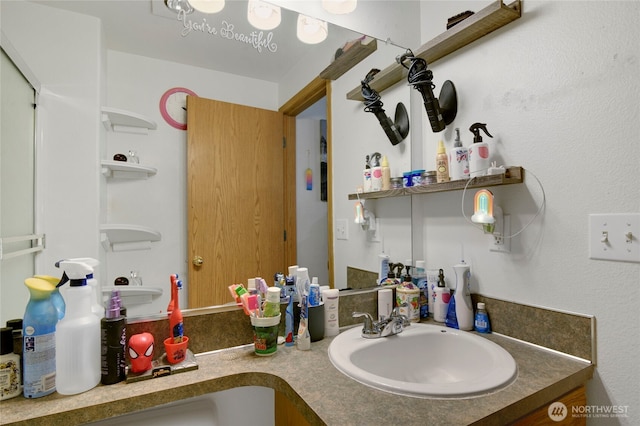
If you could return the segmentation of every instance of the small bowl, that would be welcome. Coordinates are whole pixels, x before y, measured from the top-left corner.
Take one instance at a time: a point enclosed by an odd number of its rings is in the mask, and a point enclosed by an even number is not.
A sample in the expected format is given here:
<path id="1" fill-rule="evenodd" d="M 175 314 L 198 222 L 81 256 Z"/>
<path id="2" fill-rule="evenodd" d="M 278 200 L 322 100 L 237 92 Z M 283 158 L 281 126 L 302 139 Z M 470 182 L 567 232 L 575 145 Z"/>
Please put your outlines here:
<path id="1" fill-rule="evenodd" d="M 166 352 L 168 363 L 173 364 L 180 363 L 186 359 L 188 343 L 189 339 L 187 336 L 183 336 L 183 341 L 179 343 L 172 343 L 173 339 L 171 337 L 164 340 L 164 344 Z"/>

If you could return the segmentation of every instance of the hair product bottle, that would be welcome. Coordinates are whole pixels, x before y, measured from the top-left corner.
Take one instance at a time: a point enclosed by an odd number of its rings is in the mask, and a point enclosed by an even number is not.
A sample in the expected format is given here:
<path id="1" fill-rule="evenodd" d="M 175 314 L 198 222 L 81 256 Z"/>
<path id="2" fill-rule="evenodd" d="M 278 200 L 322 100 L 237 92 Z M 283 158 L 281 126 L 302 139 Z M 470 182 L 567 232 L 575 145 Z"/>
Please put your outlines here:
<path id="1" fill-rule="evenodd" d="M 126 380 L 126 322 L 125 318 L 120 311 L 120 300 L 116 291 L 112 291 L 109 301 L 105 316 L 101 321 L 101 384 L 106 385 L 114 384 Z"/>
<path id="2" fill-rule="evenodd" d="M 436 158 L 436 179 L 437 183 L 449 182 L 450 178 L 449 175 L 449 170 L 448 159 L 444 144 L 442 140 L 440 140 L 438 146 Z"/>

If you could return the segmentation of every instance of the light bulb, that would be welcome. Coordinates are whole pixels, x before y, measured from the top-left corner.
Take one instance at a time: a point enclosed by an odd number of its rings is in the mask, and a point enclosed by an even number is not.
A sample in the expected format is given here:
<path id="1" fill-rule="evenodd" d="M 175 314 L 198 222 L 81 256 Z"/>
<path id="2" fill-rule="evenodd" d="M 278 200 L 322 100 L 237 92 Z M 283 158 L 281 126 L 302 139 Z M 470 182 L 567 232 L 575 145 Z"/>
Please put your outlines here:
<path id="1" fill-rule="evenodd" d="M 356 8 L 357 4 L 357 0 L 322 0 L 322 7 L 328 12 L 334 14 L 347 14 L 353 12 Z"/>
<path id="2" fill-rule="evenodd" d="M 297 36 L 300 41 L 309 44 L 316 44 L 326 40 L 328 33 L 328 27 L 327 22 L 323 21 L 300 14 L 299 13 L 297 24 Z"/>
<path id="3" fill-rule="evenodd" d="M 189 2 L 193 8 L 203 13 L 211 14 L 219 12 L 224 8 L 225 4 L 225 0 L 189 0 Z"/>
<path id="4" fill-rule="evenodd" d="M 269 30 L 276 28 L 281 22 L 281 11 L 279 7 L 268 4 L 260 0 L 249 0 L 247 8 L 247 19 L 251 25 L 258 29 Z"/>

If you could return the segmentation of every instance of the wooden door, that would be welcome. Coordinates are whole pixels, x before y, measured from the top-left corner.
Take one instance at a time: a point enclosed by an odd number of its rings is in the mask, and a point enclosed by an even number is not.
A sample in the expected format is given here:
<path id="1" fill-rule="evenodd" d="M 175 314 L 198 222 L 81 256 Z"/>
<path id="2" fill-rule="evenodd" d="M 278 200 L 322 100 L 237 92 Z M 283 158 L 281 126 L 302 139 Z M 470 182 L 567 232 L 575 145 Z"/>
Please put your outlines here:
<path id="1" fill-rule="evenodd" d="M 188 250 L 189 260 L 188 299 L 190 308 L 223 304 L 232 301 L 227 287 L 234 283 L 246 283 L 247 278 L 261 276 L 269 283 L 275 272 L 284 272 L 286 267 L 284 233 L 285 228 L 284 185 L 283 113 L 238 105 L 197 97 L 187 97 L 188 121 L 187 149 L 188 221 Z M 195 266 L 193 260 L 198 257 L 202 259 L 201 266 Z"/>

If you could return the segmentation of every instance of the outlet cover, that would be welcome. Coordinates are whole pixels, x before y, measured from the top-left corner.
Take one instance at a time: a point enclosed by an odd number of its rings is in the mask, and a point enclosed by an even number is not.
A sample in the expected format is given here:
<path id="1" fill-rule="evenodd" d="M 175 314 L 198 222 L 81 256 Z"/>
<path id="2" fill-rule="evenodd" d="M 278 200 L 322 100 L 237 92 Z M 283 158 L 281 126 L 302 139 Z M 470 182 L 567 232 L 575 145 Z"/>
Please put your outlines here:
<path id="1" fill-rule="evenodd" d="M 348 240 L 348 220 L 346 219 L 337 219 L 336 222 L 335 231 L 336 239 L 341 240 Z"/>
<path id="2" fill-rule="evenodd" d="M 496 233 L 490 236 L 489 245 L 489 250 L 492 252 L 510 253 L 511 249 L 511 238 L 505 238 L 505 236 L 511 236 L 510 215 L 506 214 L 502 216 L 502 220 L 501 229 L 496 229 Z"/>
<path id="3" fill-rule="evenodd" d="M 589 214 L 589 258 L 594 259 L 640 263 L 640 214 L 635 213 L 631 214 Z"/>

